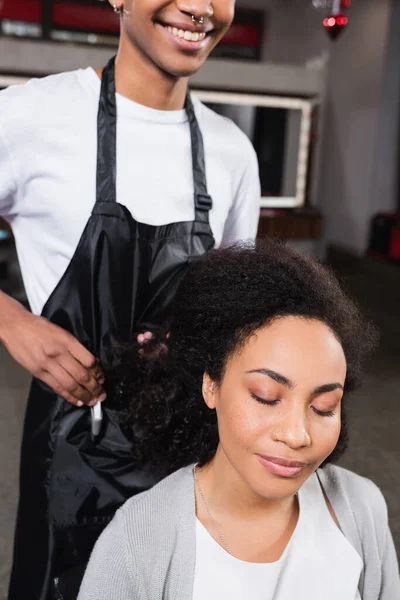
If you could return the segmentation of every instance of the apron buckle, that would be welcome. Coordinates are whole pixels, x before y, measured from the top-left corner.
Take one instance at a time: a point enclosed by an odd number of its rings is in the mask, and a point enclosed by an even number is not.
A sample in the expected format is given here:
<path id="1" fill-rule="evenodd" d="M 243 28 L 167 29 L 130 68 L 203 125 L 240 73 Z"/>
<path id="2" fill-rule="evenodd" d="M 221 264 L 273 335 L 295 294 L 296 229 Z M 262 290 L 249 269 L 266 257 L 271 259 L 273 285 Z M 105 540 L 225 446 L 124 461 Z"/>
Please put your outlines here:
<path id="1" fill-rule="evenodd" d="M 195 204 L 197 209 L 209 211 L 212 207 L 212 199 L 210 195 L 201 193 L 196 193 L 195 196 Z"/>

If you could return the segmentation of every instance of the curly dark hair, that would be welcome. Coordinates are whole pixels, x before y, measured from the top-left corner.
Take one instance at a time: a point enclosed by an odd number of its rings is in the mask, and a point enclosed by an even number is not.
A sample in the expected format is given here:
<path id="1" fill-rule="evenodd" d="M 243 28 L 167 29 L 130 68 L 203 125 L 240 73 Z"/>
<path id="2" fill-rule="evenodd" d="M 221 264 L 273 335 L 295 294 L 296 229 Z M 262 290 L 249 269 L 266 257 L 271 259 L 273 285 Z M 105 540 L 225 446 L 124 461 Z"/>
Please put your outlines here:
<path id="1" fill-rule="evenodd" d="M 238 350 L 255 331 L 280 317 L 295 316 L 318 320 L 328 325 L 342 345 L 347 363 L 344 398 L 360 384 L 364 362 L 376 342 L 376 329 L 364 319 L 355 305 L 344 292 L 335 276 L 326 268 L 310 257 L 275 239 L 267 238 L 257 242 L 256 246 L 240 245 L 212 251 L 190 266 L 180 286 L 175 299 L 172 318 L 169 324 L 168 353 L 152 360 L 146 360 L 138 355 L 137 343 L 119 352 L 111 375 L 119 390 L 119 404 L 123 409 L 124 426 L 138 442 L 135 446 L 138 466 L 149 464 L 149 457 L 156 466 L 162 464 L 168 473 L 193 462 L 205 464 L 212 459 L 218 444 L 217 415 L 207 407 L 202 396 L 202 379 L 205 372 L 217 383 L 221 382 L 228 359 Z M 334 451 L 324 463 L 336 461 L 347 447 L 347 431 L 344 408 L 345 402 L 342 407 L 342 428 L 340 438 Z M 166 341 L 166 331 L 160 327 L 154 328 L 155 344 Z"/>

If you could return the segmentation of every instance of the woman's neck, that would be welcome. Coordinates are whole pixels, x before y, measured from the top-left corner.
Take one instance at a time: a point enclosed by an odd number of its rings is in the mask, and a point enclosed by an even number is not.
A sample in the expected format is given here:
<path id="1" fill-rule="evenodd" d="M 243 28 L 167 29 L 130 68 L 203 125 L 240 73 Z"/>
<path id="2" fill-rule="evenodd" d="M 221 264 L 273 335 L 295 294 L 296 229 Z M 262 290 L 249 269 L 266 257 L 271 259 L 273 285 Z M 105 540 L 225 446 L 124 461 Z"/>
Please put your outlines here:
<path id="1" fill-rule="evenodd" d="M 177 78 L 163 72 L 154 64 L 144 57 L 140 53 L 134 46 L 125 44 L 122 39 L 116 60 L 115 71 L 116 91 L 121 95 L 137 103 L 153 109 L 171 111 L 184 109 L 188 83 L 188 78 Z M 101 69 L 96 72 L 101 78 Z"/>
<path id="2" fill-rule="evenodd" d="M 219 513 L 223 512 L 239 518 L 251 516 L 256 520 L 260 517 L 265 517 L 279 513 L 292 512 L 295 499 L 294 497 L 286 498 L 282 500 L 276 500 L 262 497 L 251 490 L 230 463 L 221 447 L 219 445 L 216 455 L 210 463 L 201 469 L 198 477 L 204 494 L 211 499 L 215 511 Z"/>
<path id="3" fill-rule="evenodd" d="M 215 457 L 210 464 L 197 471 L 197 478 L 201 491 L 201 495 L 196 488 L 196 515 L 216 541 L 237 558 L 244 561 L 266 563 L 279 560 L 291 538 L 297 524 L 299 515 L 299 505 L 295 496 L 279 500 L 266 499 L 258 495 L 249 488 L 227 459 L 222 450 L 218 449 Z"/>

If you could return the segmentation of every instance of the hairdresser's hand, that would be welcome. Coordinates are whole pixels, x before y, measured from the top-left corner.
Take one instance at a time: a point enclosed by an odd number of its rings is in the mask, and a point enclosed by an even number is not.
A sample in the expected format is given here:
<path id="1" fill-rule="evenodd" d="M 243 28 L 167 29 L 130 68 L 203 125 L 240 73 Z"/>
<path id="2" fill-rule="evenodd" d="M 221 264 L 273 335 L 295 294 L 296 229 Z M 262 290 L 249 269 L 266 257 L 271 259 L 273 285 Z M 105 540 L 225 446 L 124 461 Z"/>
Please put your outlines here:
<path id="1" fill-rule="evenodd" d="M 95 357 L 88 351 L 69 333 L 44 318 L 33 315 L 20 304 L 9 298 L 5 299 L 2 294 L 2 304 L 6 309 L 6 318 L 3 314 L 0 320 L 0 337 L 9 352 L 14 359 L 34 376 L 45 383 L 67 401 L 77 406 L 92 405 L 105 399 L 105 394 L 103 389 L 104 377 L 101 367 Z"/>
<path id="2" fill-rule="evenodd" d="M 151 332 L 147 331 L 138 335 L 137 340 L 140 346 L 143 346 L 138 351 L 140 355 L 147 359 L 153 359 L 158 357 L 158 356 L 167 354 L 168 350 L 166 343 L 162 342 L 156 345 L 151 341 L 155 338 Z M 168 339 L 169 335 L 168 333 L 165 338 Z"/>

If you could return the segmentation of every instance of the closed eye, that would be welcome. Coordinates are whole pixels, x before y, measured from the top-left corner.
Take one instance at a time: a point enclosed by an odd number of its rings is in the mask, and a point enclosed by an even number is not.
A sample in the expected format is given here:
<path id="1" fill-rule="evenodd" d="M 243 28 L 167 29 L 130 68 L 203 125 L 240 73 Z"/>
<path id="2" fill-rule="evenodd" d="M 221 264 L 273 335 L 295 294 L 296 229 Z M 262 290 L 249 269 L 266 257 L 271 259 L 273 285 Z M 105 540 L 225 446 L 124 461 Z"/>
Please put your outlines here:
<path id="1" fill-rule="evenodd" d="M 279 399 L 272 400 L 268 400 L 261 398 L 256 395 L 252 393 L 251 392 L 251 396 L 259 403 L 264 405 L 273 406 L 277 405 L 280 401 Z"/>
<path id="2" fill-rule="evenodd" d="M 269 400 L 267 399 L 262 398 L 251 392 L 251 394 L 252 398 L 258 402 L 258 403 L 269 406 L 275 406 L 279 404 L 280 403 L 280 399 Z M 333 409 L 329 411 L 322 411 L 314 407 L 311 407 L 315 414 L 322 417 L 332 417 L 336 414 L 336 410 L 334 409 Z"/>
<path id="3" fill-rule="evenodd" d="M 335 410 L 325 411 L 321 411 L 317 409 L 314 407 L 312 407 L 314 412 L 318 415 L 324 417 L 333 417 L 336 413 L 336 411 Z"/>
<path id="4" fill-rule="evenodd" d="M 269 406 L 276 406 L 280 401 L 279 399 L 269 400 L 260 397 L 253 393 L 251 393 L 251 395 L 258 403 Z M 335 409 L 328 411 L 322 411 L 312 406 L 312 410 L 319 416 L 324 417 L 333 417 L 336 413 Z"/>

